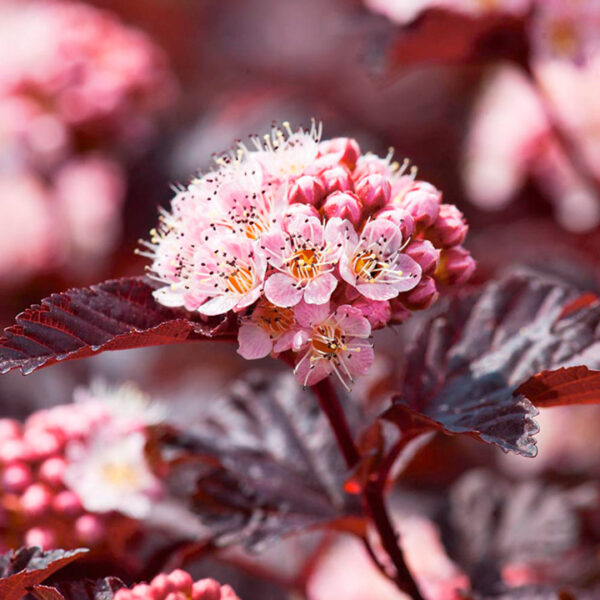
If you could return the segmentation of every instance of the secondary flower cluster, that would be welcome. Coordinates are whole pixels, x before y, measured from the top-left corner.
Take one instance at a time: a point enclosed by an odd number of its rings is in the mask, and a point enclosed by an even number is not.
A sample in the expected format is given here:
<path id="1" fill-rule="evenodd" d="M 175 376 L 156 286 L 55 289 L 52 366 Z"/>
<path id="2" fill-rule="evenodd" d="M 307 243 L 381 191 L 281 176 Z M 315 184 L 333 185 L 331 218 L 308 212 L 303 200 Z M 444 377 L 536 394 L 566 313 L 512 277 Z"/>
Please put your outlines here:
<path id="1" fill-rule="evenodd" d="M 252 138 L 253 149 L 241 143 L 234 151 L 217 159 L 217 168 L 177 192 L 170 213 L 164 212 L 144 254 L 152 258 L 151 275 L 165 285 L 155 292 L 156 301 L 168 306 L 181 306 L 209 317 L 233 311 L 240 314 L 239 352 L 249 360 L 292 350 L 296 355 L 296 376 L 303 385 L 312 385 L 333 372 L 347 385 L 356 375 L 365 373 L 373 361 L 371 330 L 404 321 L 412 311 L 426 308 L 438 298 L 438 283 L 459 284 L 469 279 L 475 265 L 462 245 L 468 229 L 457 207 L 441 203 L 441 193 L 429 183 L 415 180 L 415 169 L 408 173 L 397 164 L 370 154 L 362 154 L 357 141 L 345 137 L 320 142 L 320 128 L 313 123 L 312 129 L 293 131 L 287 123 L 262 138 Z"/>
<path id="2" fill-rule="evenodd" d="M 127 516 L 142 518 L 150 507 L 151 499 L 160 493 L 159 483 L 151 474 L 144 457 L 144 427 L 160 418 L 160 410 L 148 405 L 138 391 L 128 386 L 114 390 L 95 386 L 77 391 L 76 402 L 33 413 L 24 424 L 11 419 L 0 419 L 0 546 L 36 545 L 43 548 L 89 546 L 109 549 L 115 556 L 139 526 Z"/>
<path id="3" fill-rule="evenodd" d="M 168 574 L 159 574 L 148 584 L 138 584 L 128 589 L 124 588 L 119 590 L 114 596 L 114 600 L 240 600 L 229 585 L 221 585 L 213 579 L 202 579 L 194 582 L 191 576 L 181 569 L 177 569 Z"/>
<path id="4" fill-rule="evenodd" d="M 0 238 L 0 284 L 13 284 L 38 272 L 52 269 L 59 265 L 88 272 L 117 242 L 119 231 L 119 215 L 125 191 L 125 174 L 114 154 L 121 156 L 125 147 L 137 152 L 154 130 L 158 112 L 174 98 L 174 83 L 162 53 L 144 34 L 123 24 L 107 12 L 76 2 L 25 0 L 7 0 L 0 4 L 0 185 L 0 209 L 4 215 L 3 234 Z"/>

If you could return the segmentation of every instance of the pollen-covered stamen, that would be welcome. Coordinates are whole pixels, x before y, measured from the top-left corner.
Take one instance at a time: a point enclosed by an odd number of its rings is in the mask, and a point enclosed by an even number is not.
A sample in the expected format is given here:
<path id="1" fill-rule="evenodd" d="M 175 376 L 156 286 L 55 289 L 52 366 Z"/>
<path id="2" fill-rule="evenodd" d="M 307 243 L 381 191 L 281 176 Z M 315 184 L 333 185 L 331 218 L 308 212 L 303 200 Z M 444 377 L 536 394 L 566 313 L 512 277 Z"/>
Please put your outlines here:
<path id="1" fill-rule="evenodd" d="M 378 282 L 385 283 L 389 283 L 398 278 L 404 277 L 404 271 L 396 265 L 396 260 L 401 253 L 403 246 L 397 250 L 390 251 L 389 247 L 392 240 L 383 236 L 368 243 L 365 238 L 361 238 L 361 243 L 352 258 L 352 267 L 356 276 L 358 281 L 366 283 Z"/>
<path id="2" fill-rule="evenodd" d="M 293 309 L 277 307 L 266 300 L 255 309 L 252 315 L 252 320 L 258 324 L 269 334 L 271 338 L 275 338 L 291 329 L 295 322 L 294 313 Z"/>

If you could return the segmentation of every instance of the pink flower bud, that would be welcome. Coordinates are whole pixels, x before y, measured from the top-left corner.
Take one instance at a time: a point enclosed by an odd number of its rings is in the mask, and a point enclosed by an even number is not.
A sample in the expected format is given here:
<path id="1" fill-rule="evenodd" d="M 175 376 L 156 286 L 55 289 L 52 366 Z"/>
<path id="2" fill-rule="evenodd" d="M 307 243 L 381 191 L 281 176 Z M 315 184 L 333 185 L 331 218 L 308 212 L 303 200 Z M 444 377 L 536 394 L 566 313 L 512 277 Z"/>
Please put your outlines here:
<path id="1" fill-rule="evenodd" d="M 376 220 L 381 218 L 389 220 L 400 227 L 402 234 L 403 240 L 407 240 L 415 233 L 415 223 L 413 217 L 404 209 L 395 207 L 391 208 L 384 208 L 375 215 Z"/>
<path id="2" fill-rule="evenodd" d="M 415 182 L 414 186 L 405 195 L 401 203 L 401 207 L 407 210 L 412 216 L 416 224 L 417 228 L 425 228 L 431 226 L 436 220 L 439 214 L 441 199 L 441 193 L 432 185 L 426 182 Z"/>
<path id="3" fill-rule="evenodd" d="M 390 301 L 390 307 L 391 311 L 390 324 L 399 325 L 405 322 L 411 316 L 411 312 L 403 305 L 400 298 L 396 298 L 391 300 Z"/>
<path id="4" fill-rule="evenodd" d="M 421 267 L 423 275 L 430 275 L 434 273 L 438 265 L 440 258 L 440 250 L 434 247 L 434 246 L 430 241 L 417 239 L 419 240 L 414 240 L 405 248 L 404 252 L 419 264 Z"/>
<path id="5" fill-rule="evenodd" d="M 16 438 L 14 439 L 10 439 L 0 445 L 0 462 L 9 463 L 16 461 L 27 461 L 32 459 L 32 453 L 27 444 L 22 439 Z"/>
<path id="6" fill-rule="evenodd" d="M 192 589 L 192 600 L 221 600 L 221 587 L 218 582 L 212 579 L 203 579 L 194 583 Z"/>
<path id="7" fill-rule="evenodd" d="M 358 197 L 353 192 L 335 192 L 328 196 L 323 206 L 323 213 L 328 219 L 336 217 L 349 220 L 355 227 L 359 223 L 362 217 L 362 206 Z"/>
<path id="8" fill-rule="evenodd" d="M 351 176 L 349 172 L 345 167 L 339 166 L 324 171 L 321 176 L 327 195 L 337 191 L 352 191 L 353 187 L 353 184 Z"/>
<path id="9" fill-rule="evenodd" d="M 352 306 L 359 309 L 364 317 L 369 321 L 373 330 L 383 328 L 389 323 L 392 313 L 389 301 L 381 301 L 371 300 L 361 297 L 353 303 Z"/>
<path id="10" fill-rule="evenodd" d="M 325 196 L 325 188 L 321 181 L 315 177 L 309 175 L 305 175 L 298 178 L 291 186 L 288 193 L 288 200 L 290 204 L 300 203 L 301 204 L 307 204 L 318 207 Z"/>
<path id="11" fill-rule="evenodd" d="M 449 285 L 458 285 L 466 283 L 471 277 L 475 271 L 476 265 L 475 261 L 467 250 L 461 246 L 451 248 L 447 249 L 442 252 L 441 259 L 435 274 L 436 279 L 442 283 Z"/>
<path id="12" fill-rule="evenodd" d="M 306 204 L 291 204 L 288 208 L 284 217 L 283 224 L 284 228 L 289 220 L 298 216 L 315 217 L 320 220 L 320 216 L 317 210 L 312 205 Z"/>
<path id="13" fill-rule="evenodd" d="M 389 201 L 391 193 L 391 185 L 388 179 L 381 175 L 377 174 L 373 174 L 363 178 L 356 183 L 355 190 L 361 200 L 363 205 L 368 212 L 372 213 L 386 206 Z"/>
<path id="14" fill-rule="evenodd" d="M 232 588 L 229 585 L 225 585 L 221 587 L 221 593 L 220 600 L 240 600 L 239 598 Z"/>
<path id="15" fill-rule="evenodd" d="M 45 550 L 51 549 L 56 546 L 56 538 L 54 532 L 50 529 L 46 527 L 34 527 L 27 531 L 24 536 L 24 541 L 26 546 L 37 546 Z"/>
<path id="16" fill-rule="evenodd" d="M 136 584 L 132 590 L 132 597 L 136 600 L 159 600 L 159 596 L 157 595 L 155 591 L 149 584 Z"/>
<path id="17" fill-rule="evenodd" d="M 436 247 L 447 248 L 461 244 L 464 240 L 468 231 L 468 227 L 460 210 L 453 205 L 445 204 L 441 204 L 439 214 L 436 220 L 426 233 L 427 236 Z"/>
<path id="18" fill-rule="evenodd" d="M 168 577 L 166 574 L 162 573 L 154 577 L 151 582 L 151 586 L 155 591 L 159 598 L 163 598 L 169 593 L 176 590 L 175 585 Z"/>
<path id="19" fill-rule="evenodd" d="M 43 515 L 50 507 L 52 500 L 52 495 L 44 485 L 36 483 L 29 486 L 25 491 L 21 497 L 21 507 L 25 514 L 30 517 L 37 517 Z"/>
<path id="20" fill-rule="evenodd" d="M 18 493 L 23 491 L 26 487 L 30 485 L 32 480 L 31 471 L 28 465 L 23 463 L 12 463 L 6 467 L 2 474 L 1 483 L 2 481 L 2 490 L 7 492 Z"/>
<path id="21" fill-rule="evenodd" d="M 358 159 L 361 153 L 360 147 L 357 141 L 351 138 L 339 137 L 341 138 L 335 138 L 321 142 L 319 146 L 319 155 L 332 154 L 336 155 L 336 160 L 351 170 L 355 168 Z"/>
<path id="22" fill-rule="evenodd" d="M 423 310 L 431 306 L 439 297 L 435 280 L 429 276 L 424 276 L 414 289 L 402 295 L 401 299 L 404 305 L 411 310 Z"/>
<path id="23" fill-rule="evenodd" d="M 188 596 L 183 592 L 178 591 L 176 592 L 172 592 L 167 595 L 165 599 L 166 600 L 189 600 L 189 596 Z"/>
<path id="24" fill-rule="evenodd" d="M 391 177 L 393 171 L 388 161 L 380 158 L 367 155 L 357 165 L 353 173 L 353 177 L 355 181 L 358 181 L 364 177 L 374 174 L 379 174 L 385 177 Z"/>
<path id="25" fill-rule="evenodd" d="M 36 459 L 42 459 L 51 456 L 59 451 L 62 446 L 62 440 L 58 433 L 52 432 L 53 431 L 40 430 L 36 428 L 28 428 L 25 432 L 23 440 L 24 439 Z"/>
<path id="26" fill-rule="evenodd" d="M 21 436 L 22 426 L 15 420 L 6 418 L 4 419 L 0 419 L 0 441 L 17 438 Z"/>
<path id="27" fill-rule="evenodd" d="M 192 577 L 186 572 L 180 569 L 177 569 L 167 575 L 167 579 L 173 584 L 176 590 L 187 593 L 191 593 L 193 581 Z"/>
<path id="28" fill-rule="evenodd" d="M 41 465 L 39 469 L 39 475 L 43 480 L 53 486 L 58 486 L 62 484 L 64 475 L 67 465 L 67 463 L 65 459 L 61 457 L 53 457 L 45 460 Z"/>
<path id="29" fill-rule="evenodd" d="M 131 591 L 126 589 L 121 589 L 116 592 L 116 593 L 114 597 L 114 600 L 133 600 L 133 595 Z"/>
<path id="30" fill-rule="evenodd" d="M 56 495 L 53 500 L 52 505 L 53 508 L 57 513 L 72 516 L 82 512 L 82 505 L 77 495 L 73 492 L 69 490 L 63 490 Z"/>
<path id="31" fill-rule="evenodd" d="M 79 539 L 86 543 L 95 544 L 101 541 L 104 536 L 104 526 L 102 520 L 98 516 L 87 514 L 78 518 L 75 523 L 75 531 Z"/>

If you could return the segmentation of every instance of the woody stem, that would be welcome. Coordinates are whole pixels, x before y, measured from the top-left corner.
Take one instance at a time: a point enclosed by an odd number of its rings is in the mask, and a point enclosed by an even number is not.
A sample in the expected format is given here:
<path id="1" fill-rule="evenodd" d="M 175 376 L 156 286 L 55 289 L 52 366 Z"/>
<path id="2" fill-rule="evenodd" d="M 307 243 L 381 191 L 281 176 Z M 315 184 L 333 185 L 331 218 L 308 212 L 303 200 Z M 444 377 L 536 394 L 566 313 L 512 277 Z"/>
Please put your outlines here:
<path id="1" fill-rule="evenodd" d="M 394 580 L 399 589 L 408 594 L 415 600 L 424 600 L 405 562 L 402 550 L 398 543 L 398 537 L 388 513 L 383 496 L 383 490 L 376 484 L 367 483 L 363 495 L 363 500 L 366 511 L 379 535 L 382 545 L 394 566 L 396 573 Z M 341 452 L 349 469 L 356 467 L 360 460 L 360 455 L 354 440 L 346 417 L 334 387 L 329 379 L 325 379 L 311 387 L 322 409 L 328 419 Z"/>

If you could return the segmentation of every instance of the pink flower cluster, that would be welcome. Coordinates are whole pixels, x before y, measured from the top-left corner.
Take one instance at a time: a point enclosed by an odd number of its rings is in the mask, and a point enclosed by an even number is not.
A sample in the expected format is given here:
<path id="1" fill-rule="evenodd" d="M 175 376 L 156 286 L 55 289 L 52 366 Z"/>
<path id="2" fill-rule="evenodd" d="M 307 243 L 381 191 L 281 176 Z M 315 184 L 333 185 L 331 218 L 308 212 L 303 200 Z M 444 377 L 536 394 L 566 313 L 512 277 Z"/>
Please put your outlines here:
<path id="1" fill-rule="evenodd" d="M 144 515 L 127 511 L 129 505 L 136 507 L 134 488 L 140 493 L 148 494 L 157 485 L 148 486 L 149 472 L 143 460 L 143 444 L 136 441 L 142 434 L 144 426 L 157 418 L 153 411 L 139 402 L 139 394 L 127 387 L 112 391 L 95 388 L 77 392 L 84 402 L 54 407 L 33 413 L 24 424 L 11 419 L 0 419 L 0 547 L 39 546 L 43 548 L 89 546 L 99 549 L 106 548 L 116 555 L 139 526 L 123 512 L 135 517 Z M 123 450 L 123 445 L 130 447 L 137 445 L 135 460 Z M 115 490 L 123 492 L 119 500 Z"/>
<path id="2" fill-rule="evenodd" d="M 441 193 L 429 183 L 415 180 L 415 170 L 409 174 L 388 158 L 362 153 L 356 140 L 345 138 L 320 141 L 320 129 L 314 123 L 310 131 L 292 130 L 287 123 L 262 138 L 252 138 L 253 149 L 241 143 L 233 152 L 217 159 L 218 167 L 177 192 L 170 213 L 163 212 L 159 229 L 153 232 L 145 254 L 153 259 L 151 275 L 165 285 L 154 293 L 158 302 L 168 306 L 181 306 L 209 317 L 233 311 L 240 315 L 239 353 L 250 360 L 289 351 L 296 354 L 296 377 L 303 385 L 312 385 L 334 372 L 346 385 L 369 368 L 373 360 L 370 331 L 404 321 L 412 311 L 427 308 L 438 298 L 438 283 L 459 284 L 467 280 L 474 270 L 474 261 L 462 246 L 468 227 L 456 206 L 441 203 Z"/>
<path id="3" fill-rule="evenodd" d="M 119 214 L 125 191 L 125 175 L 114 156 L 117 145 L 119 154 L 125 146 L 136 152 L 153 131 L 157 112 L 168 104 L 174 96 L 174 84 L 162 54 L 143 33 L 125 26 L 108 13 L 76 2 L 25 0 L 9 0 L 0 4 L 0 185 L 0 208 L 4 216 L 0 239 L 0 284 L 14 284 L 38 272 L 74 263 L 87 273 L 115 245 L 119 234 Z"/>
<path id="4" fill-rule="evenodd" d="M 202 579 L 194 582 L 191 576 L 185 571 L 178 569 L 168 574 L 159 574 L 148 584 L 138 584 L 129 589 L 123 588 L 116 592 L 114 600 L 240 600 L 229 585 L 221 585 L 213 579 Z"/>

